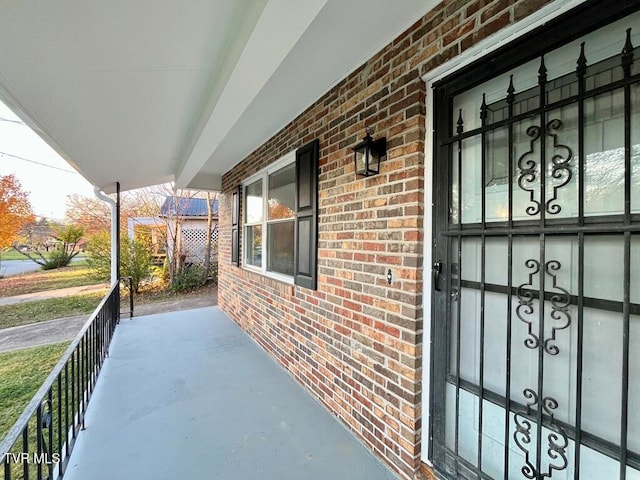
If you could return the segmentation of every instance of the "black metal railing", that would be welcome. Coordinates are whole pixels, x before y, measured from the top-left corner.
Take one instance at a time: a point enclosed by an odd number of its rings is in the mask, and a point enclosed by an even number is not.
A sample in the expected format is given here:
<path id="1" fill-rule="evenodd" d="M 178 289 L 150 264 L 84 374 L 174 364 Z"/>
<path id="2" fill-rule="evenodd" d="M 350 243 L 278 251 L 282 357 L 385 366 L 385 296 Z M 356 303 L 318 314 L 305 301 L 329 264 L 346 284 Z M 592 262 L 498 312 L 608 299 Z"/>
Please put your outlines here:
<path id="1" fill-rule="evenodd" d="M 113 285 L 108 293 L 79 332 L 53 370 L 0 444 L 0 457 L 2 461 L 0 476 L 1 480 L 52 480 L 63 476 L 79 431 L 85 427 L 85 413 L 99 373 L 109 350 L 109 346 L 120 317 L 120 291 L 118 282 Z"/>

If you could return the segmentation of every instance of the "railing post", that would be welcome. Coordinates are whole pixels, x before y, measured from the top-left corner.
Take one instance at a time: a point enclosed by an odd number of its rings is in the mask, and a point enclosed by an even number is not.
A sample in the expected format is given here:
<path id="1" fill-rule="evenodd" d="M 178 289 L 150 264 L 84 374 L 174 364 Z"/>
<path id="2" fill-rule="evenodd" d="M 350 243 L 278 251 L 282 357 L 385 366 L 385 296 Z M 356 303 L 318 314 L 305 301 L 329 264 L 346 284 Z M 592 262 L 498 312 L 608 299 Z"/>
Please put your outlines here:
<path id="1" fill-rule="evenodd" d="M 126 277 L 121 277 L 121 281 L 124 280 L 127 282 L 128 293 L 129 297 L 129 319 L 133 318 L 134 314 L 134 302 L 133 293 L 134 295 L 133 286 L 133 280 L 131 276 L 124 276 Z M 118 303 L 118 308 L 120 308 L 120 303 Z"/>
<path id="2" fill-rule="evenodd" d="M 129 278 L 129 294 L 130 310 L 130 314 L 129 319 L 133 318 L 134 312 L 133 288 L 133 280 L 131 276 Z"/>

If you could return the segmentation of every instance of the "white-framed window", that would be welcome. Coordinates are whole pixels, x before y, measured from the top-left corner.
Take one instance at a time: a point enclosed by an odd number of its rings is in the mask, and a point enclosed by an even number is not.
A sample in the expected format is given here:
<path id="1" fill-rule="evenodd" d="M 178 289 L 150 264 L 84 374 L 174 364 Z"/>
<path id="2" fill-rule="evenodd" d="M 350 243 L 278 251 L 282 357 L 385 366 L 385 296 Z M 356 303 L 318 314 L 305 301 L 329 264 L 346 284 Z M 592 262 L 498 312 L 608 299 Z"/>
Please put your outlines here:
<path id="1" fill-rule="evenodd" d="M 243 205 L 243 264 L 246 268 L 289 283 L 294 282 L 295 243 L 295 201 L 296 197 L 295 160 L 295 152 L 291 152 L 267 168 L 247 179 L 242 185 Z"/>

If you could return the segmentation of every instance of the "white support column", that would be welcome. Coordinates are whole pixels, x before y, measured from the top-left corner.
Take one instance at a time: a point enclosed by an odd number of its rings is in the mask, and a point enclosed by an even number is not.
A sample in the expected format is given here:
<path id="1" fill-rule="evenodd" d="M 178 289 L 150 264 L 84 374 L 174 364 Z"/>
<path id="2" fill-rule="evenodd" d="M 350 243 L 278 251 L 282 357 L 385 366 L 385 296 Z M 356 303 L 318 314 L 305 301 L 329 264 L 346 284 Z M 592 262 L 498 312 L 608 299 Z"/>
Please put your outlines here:
<path id="1" fill-rule="evenodd" d="M 111 271 L 110 280 L 112 285 L 118 281 L 117 272 L 118 268 L 116 251 L 117 251 L 118 238 L 117 225 L 117 203 L 111 198 L 102 193 L 98 187 L 94 187 L 94 193 L 97 198 L 109 204 L 111 211 L 111 264 L 110 273 Z"/>

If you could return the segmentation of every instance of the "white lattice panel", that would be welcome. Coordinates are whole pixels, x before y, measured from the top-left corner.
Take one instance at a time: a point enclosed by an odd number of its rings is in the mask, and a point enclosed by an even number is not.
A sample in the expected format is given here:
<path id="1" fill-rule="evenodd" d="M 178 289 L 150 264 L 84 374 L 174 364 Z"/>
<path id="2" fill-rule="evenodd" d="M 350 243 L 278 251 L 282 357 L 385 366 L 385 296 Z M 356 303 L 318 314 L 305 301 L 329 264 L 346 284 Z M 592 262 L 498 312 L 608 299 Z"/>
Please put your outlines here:
<path id="1" fill-rule="evenodd" d="M 182 228 L 181 248 L 185 255 L 185 263 L 204 264 L 206 249 L 206 228 Z M 217 262 L 218 240 L 219 233 L 216 225 L 211 234 L 211 263 Z"/>

